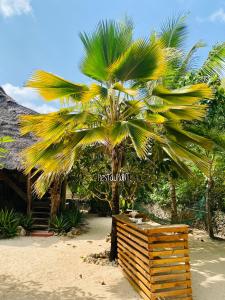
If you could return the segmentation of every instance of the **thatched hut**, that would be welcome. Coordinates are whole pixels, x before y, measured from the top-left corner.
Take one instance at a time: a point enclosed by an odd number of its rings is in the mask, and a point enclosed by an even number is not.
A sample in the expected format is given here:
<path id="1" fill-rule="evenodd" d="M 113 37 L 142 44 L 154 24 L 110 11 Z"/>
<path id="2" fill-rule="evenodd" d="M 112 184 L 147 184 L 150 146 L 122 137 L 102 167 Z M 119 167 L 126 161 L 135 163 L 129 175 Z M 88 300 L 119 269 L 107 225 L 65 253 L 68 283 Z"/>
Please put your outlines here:
<path id="1" fill-rule="evenodd" d="M 39 209 L 46 204 L 50 206 L 49 197 L 38 201 L 32 193 L 31 188 L 32 187 L 31 176 L 24 175 L 21 153 L 25 148 L 31 145 L 35 142 L 35 138 L 29 134 L 22 136 L 20 135 L 19 118 L 22 115 L 29 115 L 38 113 L 15 102 L 15 100 L 8 96 L 0 86 L 0 137 L 9 136 L 15 141 L 4 144 L 4 148 L 8 151 L 4 158 L 0 158 L 0 208 L 13 208 L 18 211 L 31 213 L 35 213 L 34 204 L 38 202 Z M 37 211 L 37 217 L 40 217 L 39 211 Z"/>
<path id="2" fill-rule="evenodd" d="M 8 151 L 4 158 L 0 158 L 1 169 L 0 172 L 0 207 L 16 208 L 16 210 L 23 211 L 28 209 L 28 204 L 31 196 L 29 176 L 24 176 L 21 158 L 21 151 L 35 142 L 34 138 L 31 135 L 21 136 L 19 126 L 19 116 L 24 115 L 37 114 L 36 112 L 20 105 L 13 99 L 6 94 L 4 90 L 0 87 L 0 137 L 9 136 L 15 141 L 4 144 L 4 148 Z"/>

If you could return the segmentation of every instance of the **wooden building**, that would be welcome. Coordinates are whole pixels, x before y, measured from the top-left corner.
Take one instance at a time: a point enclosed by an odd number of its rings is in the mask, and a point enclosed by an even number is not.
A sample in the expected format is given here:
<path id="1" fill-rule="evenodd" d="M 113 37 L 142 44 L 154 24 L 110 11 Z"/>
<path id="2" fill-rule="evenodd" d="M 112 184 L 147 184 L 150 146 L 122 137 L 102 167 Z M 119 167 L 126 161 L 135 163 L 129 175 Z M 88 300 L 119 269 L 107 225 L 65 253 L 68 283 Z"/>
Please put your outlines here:
<path id="1" fill-rule="evenodd" d="M 0 137 L 9 136 L 15 141 L 4 144 L 4 148 L 8 151 L 5 155 L 5 157 L 0 157 L 0 208 L 13 208 L 18 211 L 24 212 L 29 211 L 31 203 L 31 197 L 30 177 L 23 174 L 23 170 L 21 158 L 21 152 L 27 147 L 34 143 L 35 139 L 31 135 L 21 136 L 19 126 L 19 117 L 22 115 L 38 114 L 36 112 L 20 105 L 7 95 L 4 90 L 0 86 Z"/>
<path id="2" fill-rule="evenodd" d="M 15 100 L 8 96 L 0 86 L 0 137 L 9 136 L 15 141 L 2 145 L 7 151 L 4 157 L 0 157 L 0 208 L 12 208 L 19 212 L 33 214 L 36 220 L 43 218 L 43 215 L 46 213 L 45 223 L 47 223 L 50 215 L 51 201 L 50 199 L 51 189 L 42 200 L 38 200 L 32 192 L 32 179 L 30 175 L 26 176 L 23 172 L 23 165 L 21 153 L 25 148 L 31 145 L 37 140 L 30 134 L 23 136 L 20 135 L 19 118 L 22 115 L 29 115 L 38 113 L 15 102 Z M 44 224 L 40 224 L 44 228 Z"/>

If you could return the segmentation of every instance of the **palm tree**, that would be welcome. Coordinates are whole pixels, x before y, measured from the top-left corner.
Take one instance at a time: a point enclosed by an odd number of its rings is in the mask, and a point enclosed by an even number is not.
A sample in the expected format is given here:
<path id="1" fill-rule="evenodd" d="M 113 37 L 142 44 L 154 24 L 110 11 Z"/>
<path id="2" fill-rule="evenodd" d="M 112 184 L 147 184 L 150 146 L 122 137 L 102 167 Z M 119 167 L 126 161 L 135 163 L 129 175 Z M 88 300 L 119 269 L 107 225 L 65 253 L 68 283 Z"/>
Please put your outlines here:
<path id="1" fill-rule="evenodd" d="M 178 164 L 180 160 L 190 160 L 203 169 L 207 170 L 207 161 L 197 153 L 188 150 L 187 146 L 191 143 L 196 143 L 210 148 L 211 144 L 207 139 L 184 130 L 182 124 L 182 120 L 191 120 L 200 119 L 205 115 L 206 106 L 199 104 L 199 100 L 212 98 L 213 94 L 210 88 L 204 83 L 171 90 L 162 85 L 167 66 L 166 59 L 166 52 L 158 38 L 147 40 L 133 40 L 132 31 L 133 27 L 131 23 L 117 23 L 112 21 L 100 22 L 95 31 L 91 34 L 81 33 L 80 37 L 85 49 L 85 54 L 81 64 L 81 71 L 95 82 L 89 85 L 73 83 L 53 74 L 40 70 L 35 72 L 26 86 L 37 90 L 44 99 L 49 100 L 60 99 L 68 105 L 57 112 L 45 115 L 27 116 L 22 117 L 22 134 L 33 132 L 38 138 L 38 142 L 25 151 L 27 174 L 35 167 L 41 174 L 35 184 L 35 190 L 41 197 L 56 178 L 60 179 L 70 172 L 76 158 L 82 155 L 82 150 L 87 146 L 102 146 L 111 159 L 111 171 L 114 179 L 111 184 L 112 198 L 110 202 L 113 216 L 119 213 L 119 182 L 116 177 L 122 171 L 122 163 L 127 141 L 131 143 L 140 158 L 145 158 L 150 150 L 151 141 L 155 140 L 167 155 Z M 110 260 L 115 259 L 117 253 L 115 224 L 113 222 L 111 238 L 111 249 Z"/>
<path id="2" fill-rule="evenodd" d="M 208 55 L 208 56 L 201 66 L 196 66 L 195 55 L 199 49 L 206 46 L 205 42 L 200 41 L 194 44 L 188 52 L 184 46 L 187 33 L 186 16 L 180 16 L 177 18 L 173 18 L 164 24 L 159 35 L 162 42 L 167 51 L 168 66 L 167 70 L 167 74 L 164 78 L 164 83 L 171 88 L 178 88 L 184 85 L 205 82 L 209 84 L 216 92 L 216 97 L 219 101 L 214 101 L 210 104 L 205 121 L 201 124 L 193 128 L 193 126 L 186 126 L 187 130 L 194 132 L 211 139 L 215 143 L 211 150 L 205 150 L 205 155 L 207 156 L 209 163 L 209 168 L 206 174 L 207 181 L 206 192 L 206 219 L 209 235 L 212 239 L 214 237 L 212 221 L 212 195 L 211 197 L 213 186 L 213 171 L 215 167 L 216 154 L 220 151 L 224 150 L 224 144 L 222 145 L 224 137 L 222 125 L 224 122 L 224 112 L 222 108 L 220 113 L 213 117 L 215 108 L 213 107 L 218 107 L 222 101 L 221 96 L 218 96 L 219 91 L 222 87 L 225 68 L 225 42 L 219 43 L 213 46 Z M 169 177 L 172 205 L 174 207 L 176 196 L 176 192 L 174 182 L 174 178 Z M 173 209 L 176 216 L 176 208 Z"/>
<path id="3" fill-rule="evenodd" d="M 0 137 L 0 147 L 1 145 L 0 150 L 0 158 L 4 158 L 6 153 L 7 153 L 7 150 L 3 147 L 2 146 L 6 143 L 15 141 L 10 137 L 8 136 L 2 136 L 4 137 Z M 3 167 L 3 166 L 0 162 L 0 168 Z"/>

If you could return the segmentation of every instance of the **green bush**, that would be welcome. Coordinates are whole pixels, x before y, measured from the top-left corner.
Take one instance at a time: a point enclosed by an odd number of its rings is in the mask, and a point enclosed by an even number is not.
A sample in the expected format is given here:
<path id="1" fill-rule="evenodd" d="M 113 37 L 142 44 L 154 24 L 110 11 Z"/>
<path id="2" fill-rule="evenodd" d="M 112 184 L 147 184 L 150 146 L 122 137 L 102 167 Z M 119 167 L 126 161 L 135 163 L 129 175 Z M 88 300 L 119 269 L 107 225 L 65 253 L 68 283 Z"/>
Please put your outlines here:
<path id="1" fill-rule="evenodd" d="M 9 238 L 13 237 L 17 235 L 17 227 L 19 224 L 19 220 L 18 216 L 13 210 L 1 209 L 0 212 L 0 238 Z"/>
<path id="2" fill-rule="evenodd" d="M 70 205 L 70 206 L 63 210 L 60 215 L 55 217 L 51 222 L 50 225 L 50 229 L 57 233 L 60 233 L 67 232 L 73 227 L 77 227 L 81 221 L 83 216 L 83 215 L 80 211 L 76 205 Z"/>
<path id="3" fill-rule="evenodd" d="M 27 215 L 21 215 L 23 214 L 19 215 L 19 225 L 23 227 L 26 231 L 31 231 L 32 229 L 33 221 L 32 217 Z"/>
<path id="4" fill-rule="evenodd" d="M 55 232 L 59 234 L 62 233 L 69 231 L 70 228 L 68 220 L 67 220 L 63 214 L 60 215 L 55 217 L 51 220 L 50 225 L 50 229 Z"/>

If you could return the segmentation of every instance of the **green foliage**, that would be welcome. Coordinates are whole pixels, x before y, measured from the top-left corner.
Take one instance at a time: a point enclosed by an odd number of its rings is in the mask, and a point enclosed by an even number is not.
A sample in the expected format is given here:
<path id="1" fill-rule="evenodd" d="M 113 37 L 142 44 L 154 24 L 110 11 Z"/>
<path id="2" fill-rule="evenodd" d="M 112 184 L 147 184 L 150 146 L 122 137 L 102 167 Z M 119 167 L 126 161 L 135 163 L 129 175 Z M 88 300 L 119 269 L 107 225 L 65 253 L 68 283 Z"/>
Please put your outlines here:
<path id="1" fill-rule="evenodd" d="M 83 215 L 79 209 L 76 204 L 73 205 L 65 209 L 62 213 L 64 217 L 67 221 L 69 226 L 69 228 L 76 227 L 78 226 L 81 221 L 83 217 Z"/>
<path id="2" fill-rule="evenodd" d="M 132 203 L 127 200 L 126 199 L 121 197 L 120 200 L 120 204 L 119 202 L 120 208 L 120 210 L 123 212 L 127 211 L 127 209 L 132 209 Z"/>
<path id="3" fill-rule="evenodd" d="M 25 230 L 30 232 L 32 230 L 33 220 L 31 216 L 27 215 L 20 214 L 19 216 L 18 214 L 19 220 L 19 225 L 22 226 Z"/>
<path id="4" fill-rule="evenodd" d="M 0 238 L 8 238 L 15 237 L 17 234 L 17 227 L 19 224 L 19 219 L 17 214 L 12 210 L 11 210 L 4 209 L 0 210 Z"/>
<path id="5" fill-rule="evenodd" d="M 83 215 L 80 211 L 76 205 L 72 205 L 68 207 L 61 212 L 60 215 L 56 216 L 51 220 L 50 225 L 50 229 L 59 234 L 62 233 L 67 232 L 73 227 L 77 227 L 80 223 L 82 221 Z"/>
<path id="6" fill-rule="evenodd" d="M 59 234 L 62 233 L 69 231 L 69 229 L 70 229 L 68 220 L 66 219 L 64 215 L 60 214 L 59 216 L 56 216 L 51 220 L 50 225 L 50 229 L 55 232 Z"/>

